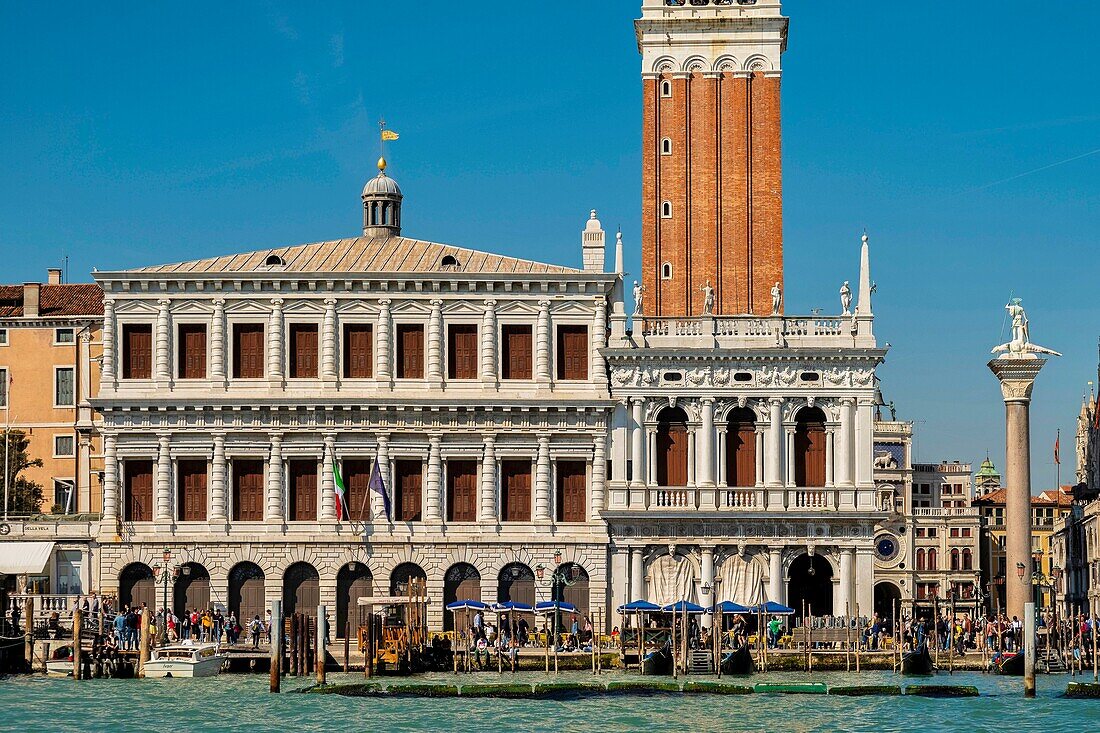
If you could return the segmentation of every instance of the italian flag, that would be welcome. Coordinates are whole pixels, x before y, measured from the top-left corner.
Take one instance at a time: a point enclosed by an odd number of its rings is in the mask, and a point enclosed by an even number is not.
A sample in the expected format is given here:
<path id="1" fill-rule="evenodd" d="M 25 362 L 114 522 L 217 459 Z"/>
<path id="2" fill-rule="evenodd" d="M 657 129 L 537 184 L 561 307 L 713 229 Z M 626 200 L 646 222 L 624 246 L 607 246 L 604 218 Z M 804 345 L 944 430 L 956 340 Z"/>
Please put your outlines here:
<path id="1" fill-rule="evenodd" d="M 348 513 L 345 485 L 335 460 L 332 464 L 332 470 L 334 478 L 337 520 L 342 522 Z"/>

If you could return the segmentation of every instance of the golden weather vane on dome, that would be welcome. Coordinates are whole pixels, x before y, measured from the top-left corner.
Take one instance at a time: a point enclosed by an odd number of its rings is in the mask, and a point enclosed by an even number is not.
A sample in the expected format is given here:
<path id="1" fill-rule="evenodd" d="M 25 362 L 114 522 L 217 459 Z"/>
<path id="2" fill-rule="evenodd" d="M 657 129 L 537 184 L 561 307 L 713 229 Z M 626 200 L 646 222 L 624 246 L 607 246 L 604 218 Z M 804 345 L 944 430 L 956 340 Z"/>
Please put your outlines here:
<path id="1" fill-rule="evenodd" d="M 399 140 L 399 135 L 394 131 L 386 128 L 386 123 L 384 119 L 380 119 L 379 123 L 380 135 L 380 157 L 378 161 L 377 166 L 380 172 L 384 173 L 387 166 L 387 162 L 385 158 L 385 143 L 388 141 L 394 141 Z"/>

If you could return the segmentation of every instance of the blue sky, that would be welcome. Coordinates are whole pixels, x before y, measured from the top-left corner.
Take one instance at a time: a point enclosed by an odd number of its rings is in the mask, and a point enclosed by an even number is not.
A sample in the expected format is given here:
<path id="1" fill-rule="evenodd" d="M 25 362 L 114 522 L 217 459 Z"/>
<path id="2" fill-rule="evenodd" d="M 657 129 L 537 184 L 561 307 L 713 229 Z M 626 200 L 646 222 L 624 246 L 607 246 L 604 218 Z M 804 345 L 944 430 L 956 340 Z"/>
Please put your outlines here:
<path id="1" fill-rule="evenodd" d="M 406 192 L 405 231 L 412 236 L 569 264 L 580 261 L 579 234 L 589 209 L 598 208 L 606 229 L 623 228 L 629 269 L 637 272 L 640 205 L 640 87 L 632 24 L 638 0 L 519 3 L 394 2 L 121 4 L 114 9 L 83 3 L 18 3 L 0 0 L 0 258 L 6 283 L 38 278 L 67 256 L 71 280 L 87 279 L 89 272 L 352 235 L 360 224 L 357 194 L 377 158 L 377 121 L 382 115 L 403 138 L 391 148 L 392 173 Z M 1072 476 L 1072 432 L 1083 388 L 1096 376 L 1098 324 L 1096 246 L 1100 225 L 1100 63 L 1094 51 L 1100 4 L 1063 0 L 1054 7 L 1016 0 L 992 4 L 790 0 L 783 7 L 792 20 L 784 83 L 786 293 L 788 312 L 836 311 L 839 282 L 857 277 L 859 236 L 866 226 L 872 238 L 878 335 L 893 346 L 881 375 L 901 417 L 917 421 L 917 458 L 1003 461 L 1003 409 L 994 379 L 985 368 L 989 347 L 1004 341 L 1002 309 L 1010 294 L 1025 298 L 1035 341 L 1064 352 L 1041 376 L 1032 415 L 1036 489 L 1055 483 L 1051 449 L 1057 427 L 1063 429 L 1064 483 Z"/>

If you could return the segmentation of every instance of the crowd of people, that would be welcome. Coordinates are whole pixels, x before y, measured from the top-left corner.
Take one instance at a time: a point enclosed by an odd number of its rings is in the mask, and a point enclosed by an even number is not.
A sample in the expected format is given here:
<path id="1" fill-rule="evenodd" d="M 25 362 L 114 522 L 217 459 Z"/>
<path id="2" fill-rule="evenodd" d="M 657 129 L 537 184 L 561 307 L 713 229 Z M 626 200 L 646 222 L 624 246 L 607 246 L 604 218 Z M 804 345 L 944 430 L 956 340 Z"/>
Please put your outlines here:
<path id="1" fill-rule="evenodd" d="M 533 628 L 524 614 L 500 614 L 497 626 L 486 618 L 479 610 L 471 618 L 468 626 L 459 632 L 460 644 L 464 643 L 473 654 L 479 667 L 489 663 L 492 649 L 511 657 L 516 656 L 521 648 L 536 645 L 534 634 L 541 634 L 543 638 L 553 634 L 553 619 L 549 618 L 539 627 Z M 594 632 L 592 622 L 587 615 L 571 614 L 568 619 L 563 618 L 557 629 L 559 636 L 556 646 L 557 651 L 590 651 Z"/>

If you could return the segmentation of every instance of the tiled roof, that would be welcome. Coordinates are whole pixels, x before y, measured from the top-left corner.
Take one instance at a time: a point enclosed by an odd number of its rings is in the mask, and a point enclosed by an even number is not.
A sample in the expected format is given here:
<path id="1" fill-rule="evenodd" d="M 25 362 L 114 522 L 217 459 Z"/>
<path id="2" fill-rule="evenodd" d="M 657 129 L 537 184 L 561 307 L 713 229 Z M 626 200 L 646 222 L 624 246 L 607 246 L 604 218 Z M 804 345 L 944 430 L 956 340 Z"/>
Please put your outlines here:
<path id="1" fill-rule="evenodd" d="M 1068 494 L 1063 490 L 1048 490 L 1032 497 L 1032 506 L 1056 505 L 1063 506 L 1072 506 L 1073 499 L 1072 494 Z M 974 499 L 974 503 L 989 505 L 1002 505 L 1006 504 L 1007 490 L 1002 488 L 979 496 Z"/>
<path id="2" fill-rule="evenodd" d="M 568 274 L 581 272 L 576 269 L 487 253 L 459 247 L 400 237 L 387 238 L 357 237 L 353 238 L 262 250 L 179 263 L 138 268 L 126 272 L 133 273 L 209 274 L 254 272 L 339 273 L 418 273 L 456 272 L 468 274 Z M 267 265 L 267 259 L 276 254 L 285 264 Z M 454 257 L 458 265 L 444 266 L 443 261 L 446 256 Z"/>
<path id="3" fill-rule="evenodd" d="M 92 283 L 78 283 L 80 284 L 40 285 L 40 302 L 39 313 L 40 317 L 83 316 L 103 316 L 103 293 L 99 285 Z M 0 289 L 0 318 L 23 317 L 23 297 L 24 289 L 22 285 L 2 285 Z"/>

